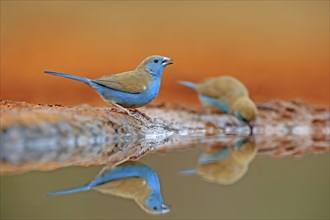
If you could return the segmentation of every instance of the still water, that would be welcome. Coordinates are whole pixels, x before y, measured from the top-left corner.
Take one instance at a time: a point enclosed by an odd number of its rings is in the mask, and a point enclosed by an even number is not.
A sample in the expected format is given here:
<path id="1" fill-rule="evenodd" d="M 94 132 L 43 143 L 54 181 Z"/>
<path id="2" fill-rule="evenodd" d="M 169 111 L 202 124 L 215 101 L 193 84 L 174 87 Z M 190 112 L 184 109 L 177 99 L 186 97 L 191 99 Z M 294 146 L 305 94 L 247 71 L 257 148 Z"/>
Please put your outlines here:
<path id="1" fill-rule="evenodd" d="M 199 146 L 187 148 L 183 151 L 175 151 L 164 153 L 152 153 L 141 158 L 137 161 L 127 161 L 121 164 L 104 166 L 76 167 L 68 167 L 46 172 L 36 171 L 15 175 L 1 176 L 1 219 L 143 219 L 166 219 L 170 218 L 179 219 L 287 219 L 291 218 L 300 219 L 329 219 L 329 153 L 317 154 L 309 154 L 299 159 L 294 159 L 290 157 L 275 158 L 266 153 L 261 153 L 252 141 L 246 139 L 242 139 L 232 146 Z M 54 196 L 46 196 L 52 192 L 66 190 L 82 186 L 73 194 Z"/>

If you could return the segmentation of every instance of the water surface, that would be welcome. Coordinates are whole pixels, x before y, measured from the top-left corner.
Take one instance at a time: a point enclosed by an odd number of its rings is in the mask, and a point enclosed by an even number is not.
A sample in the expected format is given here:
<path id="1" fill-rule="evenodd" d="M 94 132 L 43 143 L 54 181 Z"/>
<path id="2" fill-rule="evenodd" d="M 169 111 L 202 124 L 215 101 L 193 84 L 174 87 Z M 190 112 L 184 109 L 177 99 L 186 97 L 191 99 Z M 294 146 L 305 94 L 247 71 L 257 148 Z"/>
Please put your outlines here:
<path id="1" fill-rule="evenodd" d="M 161 154 L 151 154 L 141 158 L 138 162 L 147 165 L 157 173 L 160 181 L 161 191 L 165 203 L 169 205 L 171 210 L 169 214 L 153 216 L 142 210 L 133 200 L 107 194 L 103 194 L 95 190 L 56 197 L 46 197 L 45 194 L 84 185 L 94 179 L 104 166 L 78 167 L 69 167 L 47 172 L 35 171 L 19 175 L 1 176 L 1 219 L 109 219 L 138 218 L 143 219 L 166 218 L 207 219 L 205 218 L 222 219 L 287 219 L 291 218 L 302 219 L 329 219 L 329 154 L 310 154 L 300 159 L 294 159 L 290 157 L 274 158 L 269 155 L 260 154 L 252 155 L 246 173 L 237 181 L 229 185 L 223 185 L 209 181 L 197 174 L 183 175 L 179 172 L 188 168 L 195 168 L 205 150 L 202 145 L 179 152 L 172 152 Z"/>

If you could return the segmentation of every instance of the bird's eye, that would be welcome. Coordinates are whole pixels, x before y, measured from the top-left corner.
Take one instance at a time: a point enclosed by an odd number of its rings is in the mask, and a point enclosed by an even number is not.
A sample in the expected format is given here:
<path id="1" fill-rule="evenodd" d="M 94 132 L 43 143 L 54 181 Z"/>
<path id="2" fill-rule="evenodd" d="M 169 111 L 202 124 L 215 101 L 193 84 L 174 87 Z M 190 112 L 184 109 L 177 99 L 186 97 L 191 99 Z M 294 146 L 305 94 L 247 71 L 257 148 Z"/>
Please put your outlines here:
<path id="1" fill-rule="evenodd" d="M 156 58 L 154 61 L 154 63 L 158 63 L 159 62 Z"/>
<path id="2" fill-rule="evenodd" d="M 152 210 L 155 210 L 156 212 L 157 208 L 156 206 L 152 208 L 154 209 Z"/>

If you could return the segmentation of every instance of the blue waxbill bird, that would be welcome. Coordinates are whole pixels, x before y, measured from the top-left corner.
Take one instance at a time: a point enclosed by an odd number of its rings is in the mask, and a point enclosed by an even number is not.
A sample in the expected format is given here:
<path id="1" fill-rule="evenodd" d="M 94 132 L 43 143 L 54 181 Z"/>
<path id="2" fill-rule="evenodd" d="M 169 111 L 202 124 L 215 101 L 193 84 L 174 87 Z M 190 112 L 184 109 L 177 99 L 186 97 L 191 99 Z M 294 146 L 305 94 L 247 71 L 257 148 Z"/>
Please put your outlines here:
<path id="1" fill-rule="evenodd" d="M 223 185 L 229 185 L 237 182 L 244 176 L 248 169 L 249 164 L 253 161 L 257 153 L 257 148 L 254 141 L 250 139 L 243 138 L 236 142 L 236 144 L 232 146 L 222 146 L 219 150 L 218 146 L 214 146 L 210 149 L 207 150 L 210 152 L 204 152 L 199 158 L 197 168 L 182 170 L 180 173 L 184 175 L 189 175 L 196 174 L 206 180 L 210 182 L 217 183 Z"/>
<path id="2" fill-rule="evenodd" d="M 164 214 L 170 211 L 169 207 L 164 203 L 160 187 L 160 182 L 157 173 L 150 167 L 144 164 L 134 161 L 128 161 L 119 165 L 104 168 L 94 180 L 87 185 L 63 191 L 49 193 L 48 196 L 53 196 L 64 195 L 79 192 L 87 191 L 94 189 L 106 194 L 110 194 L 125 198 L 132 199 L 145 211 L 151 214 Z"/>
<path id="3" fill-rule="evenodd" d="M 98 94 L 108 103 L 115 106 L 125 112 L 130 114 L 129 110 L 125 108 L 136 108 L 144 106 L 154 100 L 158 94 L 160 87 L 162 74 L 166 66 L 173 64 L 172 59 L 164 56 L 153 55 L 145 59 L 138 65 L 136 69 L 131 71 L 108 75 L 95 79 L 90 79 L 72 75 L 49 71 L 45 71 L 45 73 L 53 75 L 67 78 L 83 82 L 95 89 Z"/>
<path id="4" fill-rule="evenodd" d="M 199 83 L 194 83 L 185 81 L 181 81 L 180 84 L 184 86 L 192 89 L 196 91 L 202 104 L 209 109 L 218 111 L 234 115 L 240 122 L 251 124 L 249 123 L 256 120 L 257 112 L 257 108 L 254 102 L 250 99 L 248 91 L 244 84 L 238 80 L 231 76 L 222 76 L 208 79 Z"/>

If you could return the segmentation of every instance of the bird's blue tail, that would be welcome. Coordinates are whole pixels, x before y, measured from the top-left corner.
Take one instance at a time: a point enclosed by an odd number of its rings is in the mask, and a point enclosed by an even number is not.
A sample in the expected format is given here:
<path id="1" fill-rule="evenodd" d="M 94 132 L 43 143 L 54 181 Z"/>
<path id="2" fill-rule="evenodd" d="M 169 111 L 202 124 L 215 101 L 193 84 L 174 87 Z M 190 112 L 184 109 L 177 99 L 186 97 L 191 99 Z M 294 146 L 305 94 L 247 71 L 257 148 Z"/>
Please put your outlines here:
<path id="1" fill-rule="evenodd" d="M 47 194 L 47 196 L 56 196 L 69 194 L 79 192 L 87 191 L 91 189 L 93 187 L 90 185 L 86 185 L 88 186 L 84 186 L 71 189 L 62 191 L 54 192 Z"/>
<path id="2" fill-rule="evenodd" d="M 179 81 L 179 84 L 186 87 L 193 89 L 196 89 L 196 84 L 191 82 L 185 81 Z"/>
<path id="3" fill-rule="evenodd" d="M 59 76 L 75 80 L 83 82 L 89 85 L 91 84 L 91 80 L 90 79 L 76 76 L 62 73 L 49 71 L 44 71 L 44 73 L 52 75 Z"/>

